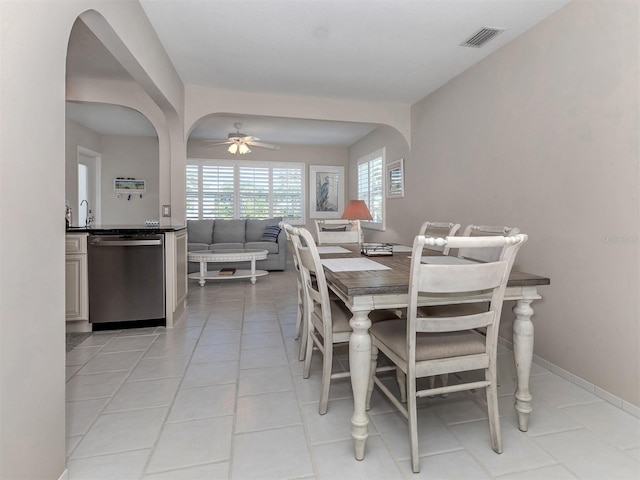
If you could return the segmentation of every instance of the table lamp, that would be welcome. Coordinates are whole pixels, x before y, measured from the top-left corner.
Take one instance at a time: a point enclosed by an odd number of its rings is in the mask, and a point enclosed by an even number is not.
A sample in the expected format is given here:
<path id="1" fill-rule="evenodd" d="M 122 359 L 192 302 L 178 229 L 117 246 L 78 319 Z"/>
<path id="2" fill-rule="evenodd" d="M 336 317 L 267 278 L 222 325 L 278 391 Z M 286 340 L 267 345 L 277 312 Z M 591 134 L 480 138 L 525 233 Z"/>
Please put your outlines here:
<path id="1" fill-rule="evenodd" d="M 371 214 L 364 200 L 350 200 L 342 215 L 341 219 L 350 220 L 356 220 L 358 224 L 357 228 L 360 233 L 360 244 L 364 243 L 364 233 L 360 225 L 360 220 L 372 220 Z"/>
<path id="2" fill-rule="evenodd" d="M 372 220 L 372 216 L 364 200 L 350 200 L 342 215 L 341 219 L 354 220 Z"/>

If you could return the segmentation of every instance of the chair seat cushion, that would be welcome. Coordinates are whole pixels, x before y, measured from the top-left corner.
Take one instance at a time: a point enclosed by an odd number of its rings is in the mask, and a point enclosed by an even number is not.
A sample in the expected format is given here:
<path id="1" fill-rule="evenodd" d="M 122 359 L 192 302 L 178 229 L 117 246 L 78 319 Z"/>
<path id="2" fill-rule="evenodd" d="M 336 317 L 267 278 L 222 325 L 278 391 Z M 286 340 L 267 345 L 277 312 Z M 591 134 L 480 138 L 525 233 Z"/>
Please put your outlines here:
<path id="1" fill-rule="evenodd" d="M 338 333 L 351 332 L 351 328 L 349 322 L 351 314 L 347 308 L 341 300 L 337 300 L 333 301 L 330 301 L 333 332 Z M 322 315 L 320 305 L 316 304 L 314 310 L 317 317 L 322 318 Z"/>
<path id="2" fill-rule="evenodd" d="M 435 333 L 417 333 L 416 361 L 422 361 L 440 358 L 445 358 L 483 353 L 487 350 L 485 344 L 486 338 L 474 331 L 463 331 L 459 332 Z M 375 322 L 370 329 L 370 334 L 379 342 L 383 344 L 403 359 L 407 361 L 406 336 L 406 319 Z"/>

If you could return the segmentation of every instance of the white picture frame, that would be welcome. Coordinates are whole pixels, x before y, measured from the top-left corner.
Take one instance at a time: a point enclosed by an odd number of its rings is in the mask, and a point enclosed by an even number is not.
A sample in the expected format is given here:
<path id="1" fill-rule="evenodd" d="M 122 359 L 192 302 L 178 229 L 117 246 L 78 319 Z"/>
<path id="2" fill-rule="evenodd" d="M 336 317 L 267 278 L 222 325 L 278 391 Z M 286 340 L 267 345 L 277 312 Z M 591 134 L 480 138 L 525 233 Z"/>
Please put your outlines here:
<path id="1" fill-rule="evenodd" d="M 344 211 L 345 195 L 345 167 L 341 166 L 309 165 L 309 214 L 310 218 L 329 219 L 339 219 Z"/>
<path id="2" fill-rule="evenodd" d="M 399 198 L 404 197 L 404 177 L 403 158 L 398 159 L 386 165 L 386 198 Z"/>

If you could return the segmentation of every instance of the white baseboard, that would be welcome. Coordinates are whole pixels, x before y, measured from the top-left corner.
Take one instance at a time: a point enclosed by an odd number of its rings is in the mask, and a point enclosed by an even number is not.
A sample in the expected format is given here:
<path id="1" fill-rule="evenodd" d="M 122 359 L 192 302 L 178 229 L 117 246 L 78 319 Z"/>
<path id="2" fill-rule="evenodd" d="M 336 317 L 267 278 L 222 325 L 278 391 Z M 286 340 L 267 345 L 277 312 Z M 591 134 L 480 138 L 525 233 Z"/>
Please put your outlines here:
<path id="1" fill-rule="evenodd" d="M 68 470 L 65 468 L 64 472 L 62 474 L 59 478 L 58 480 L 68 480 Z"/>
<path id="2" fill-rule="evenodd" d="M 558 375 L 579 387 L 584 389 L 613 405 L 632 415 L 637 418 L 640 418 L 640 408 L 583 379 L 560 367 L 534 354 L 533 357 L 533 362 L 542 367 Z M 513 343 L 499 336 L 498 340 L 499 344 L 513 351 Z"/>

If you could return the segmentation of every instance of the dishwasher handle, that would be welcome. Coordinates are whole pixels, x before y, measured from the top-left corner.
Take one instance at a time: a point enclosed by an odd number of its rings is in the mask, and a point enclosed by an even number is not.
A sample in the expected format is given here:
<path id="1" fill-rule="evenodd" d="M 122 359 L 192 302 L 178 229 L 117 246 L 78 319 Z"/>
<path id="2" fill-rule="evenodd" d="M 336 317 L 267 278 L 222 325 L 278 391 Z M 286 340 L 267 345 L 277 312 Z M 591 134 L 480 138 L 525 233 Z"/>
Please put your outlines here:
<path id="1" fill-rule="evenodd" d="M 92 242 L 92 246 L 107 247 L 126 247 L 145 246 L 149 246 L 162 245 L 162 240 L 119 240 L 121 241 Z"/>
<path id="2" fill-rule="evenodd" d="M 126 247 L 149 246 L 163 246 L 163 238 L 158 236 L 149 238 L 122 237 L 120 236 L 113 237 L 105 236 L 98 236 L 94 237 L 90 237 L 89 242 L 92 246 L 105 247 Z"/>

